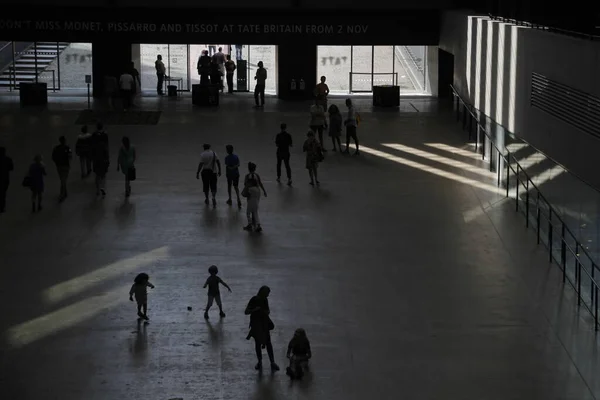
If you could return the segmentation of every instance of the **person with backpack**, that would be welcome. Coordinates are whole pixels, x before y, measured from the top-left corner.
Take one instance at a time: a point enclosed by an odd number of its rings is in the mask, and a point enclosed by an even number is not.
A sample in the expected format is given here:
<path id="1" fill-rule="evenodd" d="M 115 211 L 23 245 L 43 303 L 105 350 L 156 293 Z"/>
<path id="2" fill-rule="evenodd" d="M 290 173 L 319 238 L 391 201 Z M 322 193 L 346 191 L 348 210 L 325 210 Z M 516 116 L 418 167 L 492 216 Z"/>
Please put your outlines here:
<path id="1" fill-rule="evenodd" d="M 209 205 L 209 190 L 212 194 L 212 199 L 213 207 L 216 207 L 217 180 L 221 175 L 221 165 L 219 159 L 216 154 L 211 148 L 211 144 L 204 144 L 203 147 L 204 151 L 200 154 L 200 162 L 197 170 L 196 179 L 200 179 L 200 175 L 202 177 L 203 189 L 205 196 L 205 204 Z M 218 173 L 214 170 L 218 167 Z"/>
<path id="2" fill-rule="evenodd" d="M 79 157 L 81 173 L 81 178 L 83 179 L 90 175 L 92 171 L 92 160 L 91 141 L 92 135 L 88 132 L 88 128 L 85 124 L 81 129 L 81 132 L 78 136 L 75 147 L 75 151 L 77 156 Z"/>
<path id="3" fill-rule="evenodd" d="M 356 146 L 356 150 L 353 155 L 359 156 L 359 142 L 357 134 L 357 129 L 359 117 L 355 110 L 353 105 L 351 99 L 347 98 L 346 101 L 346 105 L 348 109 L 347 117 L 344 123 L 346 127 L 346 148 L 344 152 L 345 154 L 349 154 L 349 147 L 351 137 L 354 141 Z"/>
<path id="4" fill-rule="evenodd" d="M 52 155 L 52 159 L 56 166 L 58 174 L 60 181 L 60 193 L 59 200 L 60 202 L 64 201 L 67 197 L 67 182 L 70 169 L 70 162 L 72 158 L 72 152 L 70 148 L 66 143 L 66 139 L 63 135 L 59 139 L 59 143 L 54 149 Z"/>

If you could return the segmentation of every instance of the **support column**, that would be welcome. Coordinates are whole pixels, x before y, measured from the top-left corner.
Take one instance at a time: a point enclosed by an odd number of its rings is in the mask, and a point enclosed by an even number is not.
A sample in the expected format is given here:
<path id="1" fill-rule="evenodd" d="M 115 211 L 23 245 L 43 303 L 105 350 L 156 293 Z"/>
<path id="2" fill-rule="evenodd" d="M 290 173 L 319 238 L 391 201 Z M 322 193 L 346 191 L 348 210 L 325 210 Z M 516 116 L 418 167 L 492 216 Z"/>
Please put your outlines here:
<path id="1" fill-rule="evenodd" d="M 97 41 L 92 42 L 93 78 L 93 97 L 102 97 L 104 92 L 105 77 L 113 76 L 118 80 L 119 76 L 128 69 L 132 60 L 132 44 L 125 41 Z"/>
<path id="2" fill-rule="evenodd" d="M 288 100 L 304 100 L 313 98 L 313 94 L 317 81 L 317 46 L 313 44 L 291 43 L 278 46 L 278 98 Z M 305 89 L 300 91 L 300 81 L 303 80 L 305 85 Z M 296 83 L 296 90 L 291 89 L 292 78 Z"/>

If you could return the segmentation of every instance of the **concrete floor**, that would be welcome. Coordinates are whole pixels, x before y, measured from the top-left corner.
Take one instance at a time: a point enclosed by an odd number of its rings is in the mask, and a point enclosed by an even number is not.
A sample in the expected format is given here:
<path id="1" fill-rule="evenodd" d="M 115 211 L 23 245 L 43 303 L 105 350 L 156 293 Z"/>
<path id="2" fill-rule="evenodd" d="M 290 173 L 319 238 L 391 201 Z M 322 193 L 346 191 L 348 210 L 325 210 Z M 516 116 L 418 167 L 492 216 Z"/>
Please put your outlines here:
<path id="1" fill-rule="evenodd" d="M 128 202 L 123 196 L 123 178 L 112 163 L 106 200 L 96 199 L 92 183 L 71 175 L 69 200 L 59 206 L 56 173 L 50 165 L 44 211 L 30 215 L 27 192 L 19 185 L 33 153 L 42 152 L 48 161 L 55 138 L 64 133 L 73 144 L 79 127 L 73 125 L 83 100 L 57 100 L 44 112 L 19 111 L 10 100 L 0 103 L 0 137 L 16 164 L 7 213 L 0 216 L 0 270 L 1 390 L 3 398 L 27 400 L 200 399 L 474 399 L 597 399 L 600 395 L 598 342 L 587 314 L 578 311 L 571 289 L 563 289 L 557 267 L 547 263 L 544 248 L 536 246 L 534 234 L 524 229 L 524 221 L 494 188 L 494 176 L 487 176 L 468 152 L 461 152 L 464 136 L 448 114 L 430 100 L 405 101 L 401 112 L 372 112 L 366 102 L 359 105 L 363 120 L 358 132 L 365 147 L 359 158 L 330 153 L 320 168 L 322 187 L 310 188 L 300 147 L 308 124 L 307 105 L 272 101 L 264 112 L 246 107 L 249 98 L 225 99 L 220 110 L 193 109 L 182 100 L 176 103 L 147 100 L 145 108 L 166 110 L 157 126 L 108 126 L 113 156 L 117 154 L 119 137 L 129 134 L 138 152 L 138 177 Z M 203 142 L 210 142 L 221 157 L 226 144 L 233 143 L 243 162 L 256 161 L 269 195 L 260 202 L 264 233 L 244 233 L 245 213 L 225 205 L 224 179 L 220 180 L 218 208 L 205 207 L 194 175 Z M 249 319 L 242 314 L 247 301 L 263 284 L 270 285 L 276 357 L 283 368 L 286 345 L 296 327 L 305 327 L 313 347 L 312 373 L 301 382 L 291 383 L 284 373 L 257 375 L 252 344 L 245 339 Z M 276 184 L 273 139 L 281 121 L 287 122 L 296 142 L 292 157 L 294 188 Z M 220 321 L 214 309 L 208 322 L 201 317 L 207 294 L 202 288 L 210 264 L 216 264 L 234 292 L 222 294 L 227 317 Z M 147 271 L 156 287 L 149 292 L 149 325 L 139 325 L 127 294 L 135 274 Z"/>

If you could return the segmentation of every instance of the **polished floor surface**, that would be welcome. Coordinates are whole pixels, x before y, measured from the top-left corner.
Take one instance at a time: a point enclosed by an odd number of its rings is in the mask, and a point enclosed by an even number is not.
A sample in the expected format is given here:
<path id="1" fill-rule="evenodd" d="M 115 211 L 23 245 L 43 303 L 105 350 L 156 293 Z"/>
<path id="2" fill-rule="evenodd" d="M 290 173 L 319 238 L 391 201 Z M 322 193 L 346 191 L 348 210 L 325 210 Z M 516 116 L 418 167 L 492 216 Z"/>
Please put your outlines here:
<path id="1" fill-rule="evenodd" d="M 157 126 L 108 126 L 113 161 L 108 178 L 108 196 L 103 200 L 96 197 L 91 179 L 81 180 L 75 166 L 69 180 L 70 197 L 59 205 L 56 170 L 49 164 L 44 211 L 31 215 L 27 191 L 19 185 L 31 159 L 38 151 L 48 160 L 57 137 L 65 134 L 73 145 L 79 127 L 73 125 L 85 100 L 55 100 L 46 111 L 19 110 L 12 100 L 0 101 L 0 139 L 16 163 L 6 213 L 0 216 L 0 308 L 1 349 L 0 392 L 3 398 L 24 400 L 203 399 L 259 400 L 470 399 L 582 400 L 600 397 L 598 340 L 588 316 L 577 307 L 572 290 L 563 287 L 557 267 L 548 263 L 546 254 L 511 203 L 495 190 L 495 180 L 465 146 L 465 138 L 445 108 L 425 99 L 405 100 L 400 112 L 371 110 L 366 101 L 360 100 L 362 156 L 356 157 L 329 152 L 319 169 L 321 188 L 309 187 L 301 146 L 308 125 L 307 104 L 271 102 L 264 110 L 251 110 L 249 97 L 225 98 L 219 110 L 192 109 L 184 98 L 174 102 L 147 100 L 142 107 L 164 110 Z M 251 235 L 242 230 L 246 212 L 226 205 L 225 180 L 220 178 L 217 208 L 205 206 L 195 172 L 202 143 L 210 142 L 222 159 L 226 144 L 233 144 L 243 163 L 256 162 L 269 195 L 260 202 L 264 233 Z M 301 382 L 290 382 L 283 372 L 256 374 L 253 344 L 245 340 L 249 320 L 243 313 L 246 303 L 261 285 L 269 285 L 275 352 L 278 363 L 284 368 L 286 344 L 297 327 L 306 328 L 314 353 L 310 374 Z M 292 156 L 294 187 L 276 183 L 273 139 L 281 122 L 287 122 L 295 141 Z M 213 263 L 234 292 L 222 291 L 227 318 L 219 319 L 215 308 L 206 322 L 201 315 L 207 296 L 202 286 Z M 121 136 L 129 135 L 138 152 L 137 175 L 131 198 L 124 198 L 122 174 L 116 171 L 116 156 Z M 140 324 L 127 294 L 135 274 L 146 271 L 157 288 L 149 291 L 149 324 Z"/>

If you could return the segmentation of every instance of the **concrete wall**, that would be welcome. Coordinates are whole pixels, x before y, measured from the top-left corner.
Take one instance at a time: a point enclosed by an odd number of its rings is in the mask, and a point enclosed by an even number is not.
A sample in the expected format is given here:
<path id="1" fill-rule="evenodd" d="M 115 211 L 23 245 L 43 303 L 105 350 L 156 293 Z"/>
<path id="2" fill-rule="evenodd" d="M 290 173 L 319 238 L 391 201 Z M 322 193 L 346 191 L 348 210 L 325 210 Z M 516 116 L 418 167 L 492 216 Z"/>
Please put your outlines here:
<path id="1" fill-rule="evenodd" d="M 463 12 L 447 12 L 442 19 L 440 48 L 455 55 L 454 85 L 472 104 L 512 132 L 521 137 L 586 181 L 600 189 L 600 156 L 600 140 L 530 105 L 531 85 L 531 73 L 537 72 L 553 80 L 593 95 L 600 97 L 600 80 L 598 72 L 600 57 L 600 43 L 497 22 Z"/>

